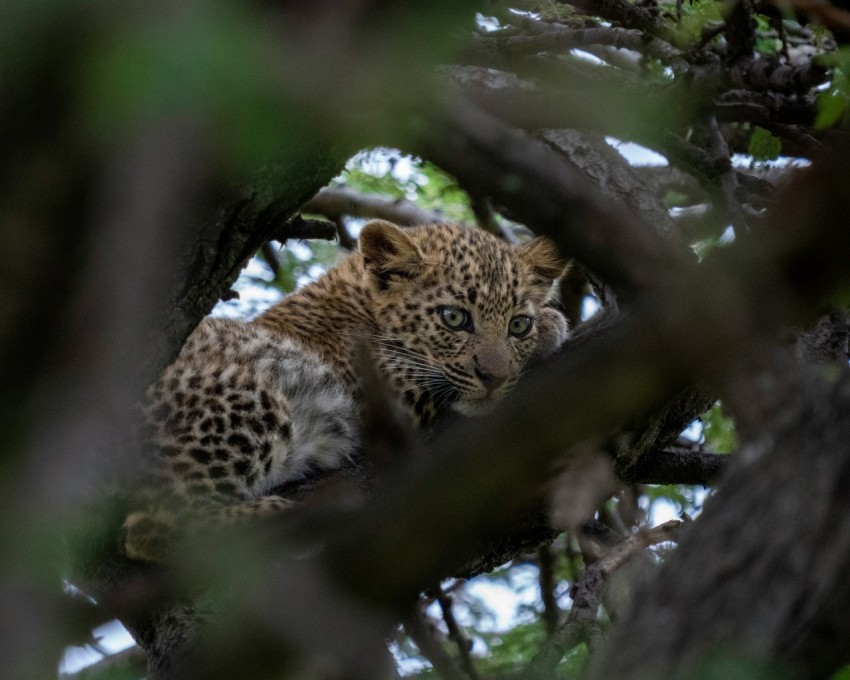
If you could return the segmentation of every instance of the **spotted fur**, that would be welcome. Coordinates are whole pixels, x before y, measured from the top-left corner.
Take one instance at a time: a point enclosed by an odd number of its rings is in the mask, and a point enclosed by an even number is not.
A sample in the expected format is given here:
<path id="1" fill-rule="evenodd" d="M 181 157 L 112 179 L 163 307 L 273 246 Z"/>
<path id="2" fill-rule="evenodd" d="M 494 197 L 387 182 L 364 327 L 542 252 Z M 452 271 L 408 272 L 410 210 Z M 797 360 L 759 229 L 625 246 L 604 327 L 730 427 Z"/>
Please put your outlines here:
<path id="1" fill-rule="evenodd" d="M 268 492 L 317 468 L 331 469 L 343 463 L 357 448 L 357 383 L 353 364 L 357 345 L 369 345 L 384 377 L 401 398 L 415 426 L 425 429 L 449 409 L 471 416 L 487 411 L 512 388 L 527 360 L 553 352 L 566 338 L 566 324 L 562 314 L 547 306 L 554 280 L 565 268 L 550 242 L 538 239 L 514 247 L 481 230 L 448 224 L 430 225 L 405 230 L 379 220 L 363 227 L 359 249 L 317 281 L 292 294 L 251 322 L 207 318 L 198 326 L 175 361 L 149 390 L 145 407 L 159 488 L 169 488 L 169 502 L 158 498 L 127 518 L 125 550 L 133 558 L 156 559 L 178 514 L 221 519 L 280 511 L 289 502 Z"/>

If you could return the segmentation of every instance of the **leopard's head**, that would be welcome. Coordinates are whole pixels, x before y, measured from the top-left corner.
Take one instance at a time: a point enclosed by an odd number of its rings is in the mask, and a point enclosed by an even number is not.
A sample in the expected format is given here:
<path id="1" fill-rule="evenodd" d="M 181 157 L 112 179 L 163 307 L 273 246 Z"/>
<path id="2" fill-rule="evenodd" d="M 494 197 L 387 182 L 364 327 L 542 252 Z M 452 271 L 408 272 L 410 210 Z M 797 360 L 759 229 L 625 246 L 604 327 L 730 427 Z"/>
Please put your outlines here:
<path id="1" fill-rule="evenodd" d="M 551 354 L 567 336 L 566 319 L 548 305 L 555 279 L 562 274 L 566 266 L 551 242 L 539 238 L 513 246 L 482 230 L 447 223 L 403 229 L 382 220 L 367 223 L 360 234 L 360 250 L 372 290 L 375 329 L 372 338 L 380 368 L 394 388 L 402 395 L 418 424 L 427 425 L 447 407 L 469 416 L 487 412 L 512 388 L 529 359 Z"/>

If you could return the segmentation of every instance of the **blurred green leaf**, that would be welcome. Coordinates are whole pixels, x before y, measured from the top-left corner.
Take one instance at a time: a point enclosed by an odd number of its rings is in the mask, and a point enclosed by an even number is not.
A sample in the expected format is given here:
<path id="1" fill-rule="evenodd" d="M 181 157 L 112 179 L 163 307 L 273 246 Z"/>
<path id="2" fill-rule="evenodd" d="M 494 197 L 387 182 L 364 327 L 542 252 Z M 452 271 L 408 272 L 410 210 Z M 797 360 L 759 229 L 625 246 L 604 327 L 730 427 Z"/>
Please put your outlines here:
<path id="1" fill-rule="evenodd" d="M 248 6 L 231 3 L 205 2 L 187 5 L 166 15 L 134 15 L 91 47 L 80 68 L 80 127 L 95 141 L 111 141 L 161 118 L 180 116 L 197 122 L 202 132 L 212 137 L 225 159 L 250 168 L 277 157 L 280 150 L 298 138 L 299 128 L 295 105 L 287 99 L 279 71 L 280 50 L 271 31 L 259 14 L 251 11 Z"/>
<path id="2" fill-rule="evenodd" d="M 684 512 L 692 513 L 694 506 L 693 487 L 682 485 L 646 485 L 644 491 L 650 502 L 650 510 L 653 503 L 659 500 L 665 500 L 671 502 L 677 506 L 677 514 Z"/>
<path id="3" fill-rule="evenodd" d="M 850 680 L 850 666 L 846 666 L 835 673 L 830 677 L 830 680 Z"/>
<path id="4" fill-rule="evenodd" d="M 538 619 L 531 623 L 515 625 L 512 629 L 485 637 L 491 653 L 489 657 L 481 660 L 481 667 L 485 674 L 493 674 L 509 670 L 516 670 L 524 668 L 539 650 L 546 637 L 545 629 L 542 622 Z"/>
<path id="5" fill-rule="evenodd" d="M 432 164 L 393 149 L 379 148 L 357 154 L 348 164 L 345 171 L 336 181 L 337 186 L 345 186 L 361 192 L 378 193 L 397 198 L 410 200 L 427 209 L 441 212 L 447 220 L 462 221 L 474 221 L 474 216 L 470 208 L 467 194 L 459 187 L 454 179 Z"/>
<path id="6" fill-rule="evenodd" d="M 748 148 L 748 153 L 757 161 L 764 161 L 775 160 L 781 154 L 782 146 L 781 139 L 775 136 L 765 129 L 757 126 L 755 126 L 750 138 Z"/>
<path id="7" fill-rule="evenodd" d="M 818 94 L 817 99 L 818 112 L 814 124 L 815 129 L 825 129 L 846 122 L 850 103 L 850 80 L 847 75 L 850 71 L 850 49 L 843 47 L 837 51 L 818 57 L 818 63 L 833 69 L 832 78 L 828 88 Z"/>
<path id="8" fill-rule="evenodd" d="M 721 238 L 718 236 L 713 236 L 708 238 L 699 240 L 691 244 L 691 248 L 696 255 L 699 261 L 703 260 L 714 250 L 722 244 Z"/>
<path id="9" fill-rule="evenodd" d="M 711 25 L 719 25 L 724 19 L 722 9 L 725 4 L 709 0 L 697 3 L 681 4 L 681 19 L 673 29 L 683 42 L 690 41 L 698 41 L 701 37 L 703 29 Z"/>
<path id="10" fill-rule="evenodd" d="M 724 414 L 721 403 L 717 402 L 702 418 L 705 440 L 710 449 L 719 453 L 730 453 L 738 449 L 738 442 L 733 420 Z"/>

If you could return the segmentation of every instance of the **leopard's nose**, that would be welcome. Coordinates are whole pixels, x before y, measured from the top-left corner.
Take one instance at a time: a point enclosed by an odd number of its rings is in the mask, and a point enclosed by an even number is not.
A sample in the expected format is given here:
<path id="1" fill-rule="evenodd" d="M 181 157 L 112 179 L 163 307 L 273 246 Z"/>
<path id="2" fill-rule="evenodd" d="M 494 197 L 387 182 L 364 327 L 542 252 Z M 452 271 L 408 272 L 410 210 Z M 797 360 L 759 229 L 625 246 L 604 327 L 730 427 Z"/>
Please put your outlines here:
<path id="1" fill-rule="evenodd" d="M 498 375 L 490 372 L 484 371 L 476 367 L 475 370 L 475 374 L 482 384 L 490 393 L 507 381 L 507 375 Z"/>

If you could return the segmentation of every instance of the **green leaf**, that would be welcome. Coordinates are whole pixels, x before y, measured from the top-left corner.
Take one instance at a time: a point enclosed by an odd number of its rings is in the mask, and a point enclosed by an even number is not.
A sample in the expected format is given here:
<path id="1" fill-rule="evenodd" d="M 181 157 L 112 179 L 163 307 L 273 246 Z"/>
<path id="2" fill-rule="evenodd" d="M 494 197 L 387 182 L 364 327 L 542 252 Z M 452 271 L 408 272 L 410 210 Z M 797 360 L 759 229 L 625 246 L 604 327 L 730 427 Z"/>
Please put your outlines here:
<path id="1" fill-rule="evenodd" d="M 830 677 L 830 680 L 850 680 L 850 666 L 846 666 L 835 673 Z"/>
<path id="2" fill-rule="evenodd" d="M 848 110 L 850 103 L 850 80 L 847 75 L 850 71 L 850 48 L 841 48 L 835 52 L 819 55 L 817 62 L 822 66 L 833 69 L 831 85 L 826 90 L 817 95 L 817 102 L 818 112 L 814 124 L 815 129 L 821 130 L 846 122 L 848 118 Z"/>
<path id="3" fill-rule="evenodd" d="M 280 49 L 276 38 L 259 14 L 241 6 L 200 2 L 170 16 L 140 14 L 120 29 L 93 41 L 79 68 L 76 89 L 79 93 L 78 112 L 79 125 L 95 142 L 112 141 L 163 118 L 180 117 L 196 121 L 202 133 L 214 141 L 224 160 L 239 168 L 252 168 L 280 157 L 284 149 L 298 144 L 305 122 L 298 119 L 297 108 L 287 95 L 276 66 Z"/>
<path id="4" fill-rule="evenodd" d="M 774 160 L 780 156 L 782 145 L 781 140 L 763 128 L 756 126 L 754 129 L 749 141 L 748 152 L 756 161 L 767 161 Z"/>
<path id="5" fill-rule="evenodd" d="M 737 449 L 738 443 L 733 420 L 724 414 L 721 403 L 717 401 L 712 408 L 703 415 L 701 419 L 703 423 L 705 440 L 712 450 L 719 453 L 729 453 Z"/>

